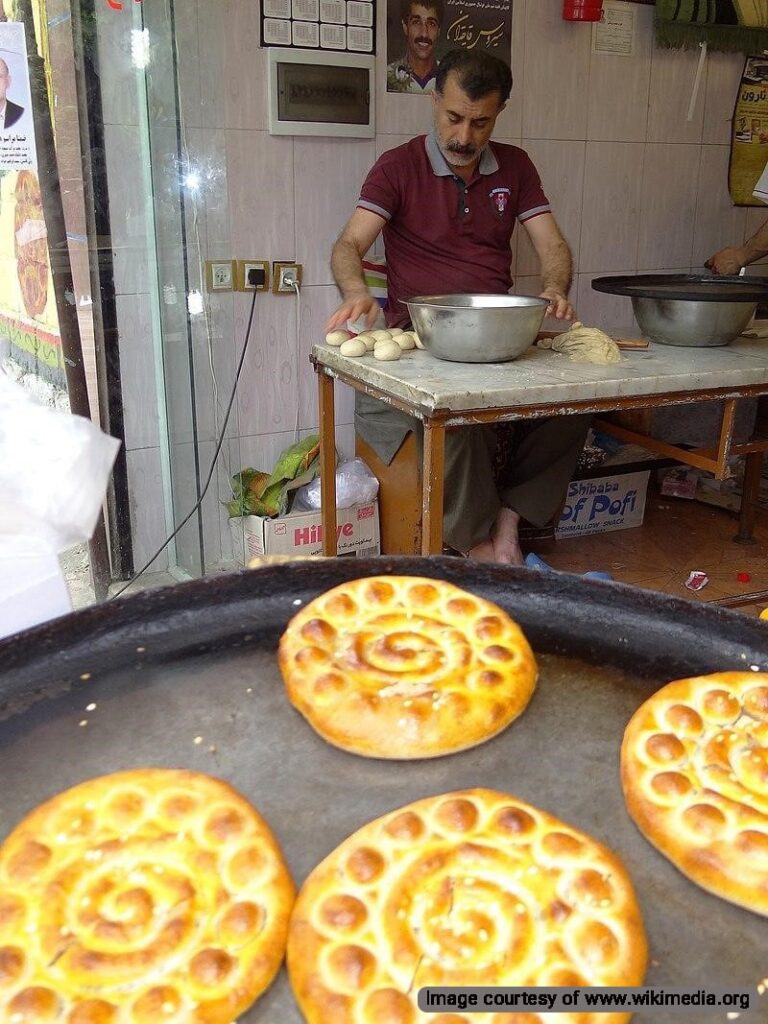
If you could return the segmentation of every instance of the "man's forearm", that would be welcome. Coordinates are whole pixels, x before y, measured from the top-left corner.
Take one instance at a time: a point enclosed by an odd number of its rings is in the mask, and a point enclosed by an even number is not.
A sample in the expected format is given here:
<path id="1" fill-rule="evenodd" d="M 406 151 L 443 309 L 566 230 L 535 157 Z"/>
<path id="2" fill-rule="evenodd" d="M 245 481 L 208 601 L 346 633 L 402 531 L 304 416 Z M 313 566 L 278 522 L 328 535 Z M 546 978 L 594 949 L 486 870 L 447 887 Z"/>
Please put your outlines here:
<path id="1" fill-rule="evenodd" d="M 362 259 L 355 245 L 350 241 L 340 238 L 333 247 L 331 258 L 331 268 L 336 283 L 343 298 L 348 301 L 369 293 L 364 278 L 362 263 Z"/>
<path id="2" fill-rule="evenodd" d="M 750 239 L 743 245 L 744 264 L 752 263 L 756 260 L 768 255 L 768 221 L 766 221 Z"/>
<path id="3" fill-rule="evenodd" d="M 542 291 L 553 290 L 565 296 L 569 291 L 572 281 L 572 259 L 570 249 L 566 241 L 562 239 L 547 247 L 540 255 Z"/>

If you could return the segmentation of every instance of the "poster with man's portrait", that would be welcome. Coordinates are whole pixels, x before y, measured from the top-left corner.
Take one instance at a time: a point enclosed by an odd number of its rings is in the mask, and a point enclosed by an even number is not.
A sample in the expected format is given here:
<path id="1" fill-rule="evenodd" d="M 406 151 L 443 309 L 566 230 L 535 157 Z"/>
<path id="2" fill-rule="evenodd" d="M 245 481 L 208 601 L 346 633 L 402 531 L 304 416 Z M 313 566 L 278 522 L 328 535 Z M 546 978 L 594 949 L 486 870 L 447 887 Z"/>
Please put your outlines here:
<path id="1" fill-rule="evenodd" d="M 482 49 L 511 65 L 511 40 L 512 0 L 388 0 L 387 21 L 387 92 L 422 94 L 434 91 L 435 77 L 441 56 L 453 48 Z"/>
<path id="2" fill-rule="evenodd" d="M 18 22 L 2 22 L 0 26 L 0 170 L 34 169 L 37 164 L 24 24 Z"/>

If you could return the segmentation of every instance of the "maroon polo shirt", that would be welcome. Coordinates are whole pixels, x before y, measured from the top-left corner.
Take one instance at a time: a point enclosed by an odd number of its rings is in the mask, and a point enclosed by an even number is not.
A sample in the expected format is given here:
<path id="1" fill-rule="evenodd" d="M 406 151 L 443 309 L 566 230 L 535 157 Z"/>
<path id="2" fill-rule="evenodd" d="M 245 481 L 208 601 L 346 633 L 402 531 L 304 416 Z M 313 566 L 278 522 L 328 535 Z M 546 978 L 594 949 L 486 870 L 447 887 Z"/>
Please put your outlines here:
<path id="1" fill-rule="evenodd" d="M 401 326 L 410 321 L 403 299 L 430 294 L 472 293 L 506 294 L 511 286 L 511 238 L 516 221 L 525 221 L 551 210 L 534 164 L 520 147 L 492 142 L 485 148 L 476 171 L 468 185 L 450 169 L 433 134 L 417 138 L 383 154 L 367 175 L 357 205 L 386 219 L 383 235 L 386 254 L 388 299 L 385 311 L 388 326 Z"/>

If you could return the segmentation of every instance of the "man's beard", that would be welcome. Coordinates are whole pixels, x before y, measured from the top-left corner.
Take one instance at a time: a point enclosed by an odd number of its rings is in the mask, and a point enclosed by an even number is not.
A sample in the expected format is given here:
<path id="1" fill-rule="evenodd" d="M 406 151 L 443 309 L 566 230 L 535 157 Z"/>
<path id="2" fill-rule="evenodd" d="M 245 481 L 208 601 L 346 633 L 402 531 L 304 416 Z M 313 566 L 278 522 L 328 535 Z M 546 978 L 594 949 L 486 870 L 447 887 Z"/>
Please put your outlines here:
<path id="1" fill-rule="evenodd" d="M 458 146 L 454 143 L 444 144 L 438 137 L 439 147 L 442 153 L 449 165 L 460 166 L 466 166 L 475 162 L 481 156 L 485 146 L 479 148 Z"/>

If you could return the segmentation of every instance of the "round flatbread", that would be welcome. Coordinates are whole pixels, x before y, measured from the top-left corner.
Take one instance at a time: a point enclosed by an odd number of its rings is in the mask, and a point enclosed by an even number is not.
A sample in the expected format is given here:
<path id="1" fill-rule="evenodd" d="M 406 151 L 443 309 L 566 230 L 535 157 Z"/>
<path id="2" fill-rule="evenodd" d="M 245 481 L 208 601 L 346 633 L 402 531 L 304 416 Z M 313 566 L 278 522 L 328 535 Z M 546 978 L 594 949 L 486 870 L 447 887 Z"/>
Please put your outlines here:
<path id="1" fill-rule="evenodd" d="M 726 672 L 672 682 L 651 696 L 635 713 L 626 728 L 621 753 L 622 784 L 629 813 L 645 837 L 695 883 L 723 898 L 768 916 L 768 675 L 745 672 Z"/>
<path id="2" fill-rule="evenodd" d="M 501 608 L 440 579 L 388 576 L 355 580 L 337 587 L 312 601 L 292 619 L 279 644 L 279 662 L 290 700 L 322 737 L 335 746 L 364 756 L 399 759 L 432 757 L 472 747 L 499 733 L 523 712 L 533 692 L 538 674 L 533 654 L 520 628 Z"/>
<path id="3" fill-rule="evenodd" d="M 417 993 L 424 986 L 630 986 L 642 984 L 648 954 L 641 916 L 629 878 L 617 857 L 594 839 L 510 795 L 475 788 L 424 799 L 381 817 L 357 831 L 315 868 L 302 887 L 291 918 L 287 954 L 290 981 L 307 1024 L 489 1024 L 518 1018 L 495 1012 L 433 1016 L 417 1011 Z M 561 1024 L 616 1024 L 629 1020 L 630 1014 L 579 1014 L 558 1015 Z M 521 1011 L 520 1022 L 538 1024 L 550 1017 Z"/>
<path id="4" fill-rule="evenodd" d="M 59 794 L 30 813 L 0 846 L 0 1020 L 77 1024 L 157 1024 L 162 1021 L 202 1024 L 230 1024 L 272 982 L 283 956 L 294 888 L 277 844 L 263 819 L 239 793 L 219 780 L 190 771 L 141 769 L 95 778 Z"/>

